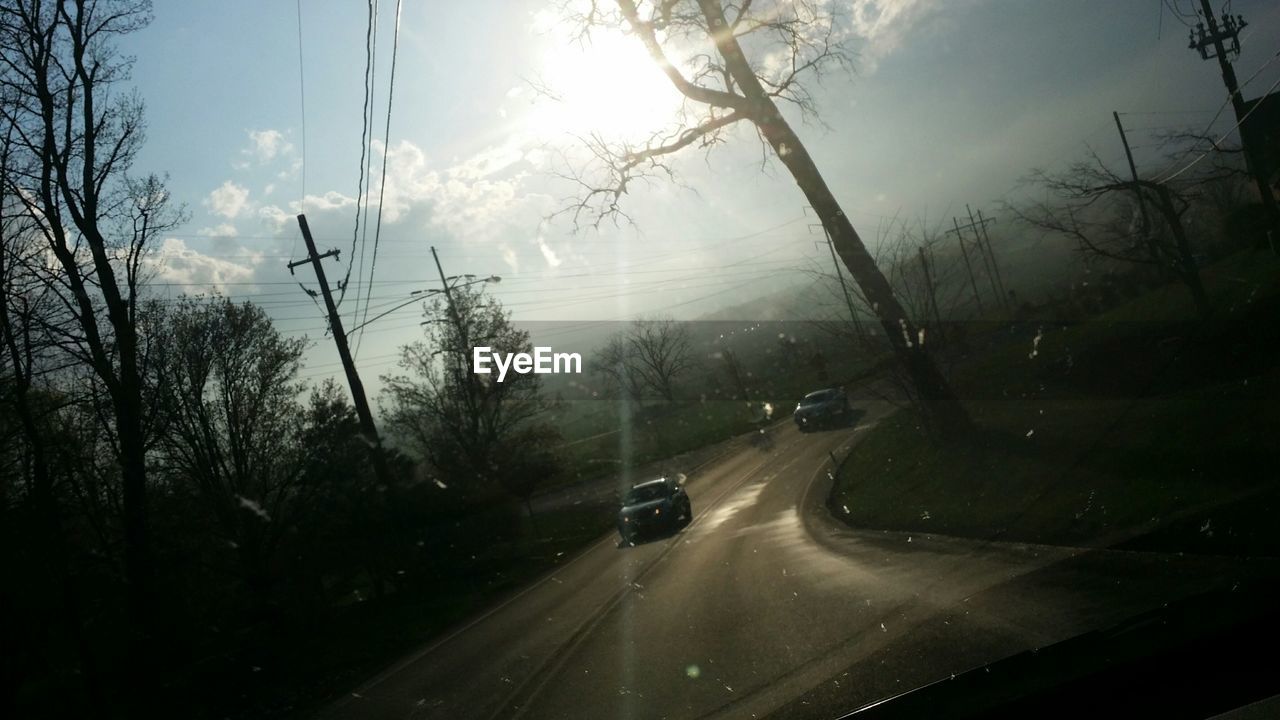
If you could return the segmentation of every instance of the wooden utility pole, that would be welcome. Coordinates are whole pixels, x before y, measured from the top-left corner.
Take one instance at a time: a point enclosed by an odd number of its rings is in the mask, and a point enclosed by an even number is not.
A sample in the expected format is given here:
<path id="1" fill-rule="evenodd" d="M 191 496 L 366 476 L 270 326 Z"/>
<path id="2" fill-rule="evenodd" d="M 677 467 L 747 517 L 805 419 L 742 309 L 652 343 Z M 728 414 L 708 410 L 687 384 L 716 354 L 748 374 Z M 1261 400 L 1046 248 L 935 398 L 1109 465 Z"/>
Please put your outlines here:
<path id="1" fill-rule="evenodd" d="M 1144 238 L 1151 228 L 1150 221 L 1144 195 L 1136 184 L 1139 179 L 1134 159 L 1128 142 L 1127 136 L 1117 111 L 1113 111 L 1113 117 L 1120 136 L 1134 183 L 1143 225 Z"/>
<path id="2" fill-rule="evenodd" d="M 1127 135 L 1120 119 L 1118 112 L 1113 111 L 1113 115 L 1126 155 L 1131 172 L 1131 177 L 1134 184 L 1134 191 L 1137 197 L 1142 223 L 1142 234 L 1143 240 L 1147 245 L 1152 257 L 1157 257 L 1159 252 L 1151 232 L 1152 228 L 1147 208 L 1145 195 L 1139 182 L 1139 176 L 1136 169 L 1136 165 L 1127 140 Z"/>
<path id="3" fill-rule="evenodd" d="M 1247 141 L 1243 125 L 1248 112 L 1228 52 L 1233 52 L 1238 56 L 1240 51 L 1239 31 L 1247 25 L 1241 15 L 1233 17 L 1223 12 L 1221 27 L 1215 18 L 1209 0 L 1200 0 L 1201 12 L 1206 23 L 1197 23 L 1197 28 L 1190 33 L 1190 48 L 1198 50 L 1203 59 L 1217 58 L 1224 83 L 1229 92 L 1247 165 L 1255 181 L 1269 226 L 1268 230 L 1274 250 L 1276 233 L 1280 232 L 1280 215 L 1268 179 L 1265 161 L 1260 149 Z M 1230 51 L 1223 41 L 1231 40 Z M 1208 52 L 1211 45 L 1214 52 Z"/>
<path id="4" fill-rule="evenodd" d="M 975 219 L 974 214 L 970 206 L 966 203 L 966 209 L 970 218 L 969 228 L 973 230 L 975 238 L 984 261 L 984 266 L 987 272 L 989 281 L 1000 305 L 1007 309 L 1007 299 L 1003 291 L 1003 285 L 999 278 L 999 274 L 995 262 L 995 258 L 989 244 L 989 239 L 985 230 L 985 224 L 995 220 L 983 219 L 981 223 Z"/>
<path id="5" fill-rule="evenodd" d="M 446 277 L 436 249 L 433 245 L 431 251 L 442 285 L 442 291 L 445 296 L 449 316 L 457 331 L 461 346 L 457 349 L 455 371 L 458 375 L 459 382 L 465 388 L 464 397 L 467 407 L 467 421 L 473 434 L 479 431 L 480 413 L 480 403 L 475 390 L 475 376 L 468 364 L 471 348 L 468 325 L 463 319 L 456 305 L 450 280 L 455 278 Z"/>
<path id="6" fill-rule="evenodd" d="M 823 224 L 824 233 L 831 256 L 835 273 L 839 281 L 852 323 L 856 334 L 859 339 L 864 338 L 864 332 L 860 321 L 858 317 L 848 288 L 841 270 L 841 266 L 829 233 Z"/>
<path id="7" fill-rule="evenodd" d="M 338 256 L 339 250 L 331 250 L 318 255 L 305 215 L 300 213 L 297 218 L 308 254 L 307 259 L 288 263 L 291 272 L 294 267 L 310 263 L 314 270 L 327 311 L 330 327 L 346 376 L 362 431 L 370 445 L 375 469 L 379 483 L 385 487 L 390 485 L 390 474 L 363 385 L 351 355 L 343 325 L 327 281 L 321 260 L 331 256 Z"/>
<path id="8" fill-rule="evenodd" d="M 995 278 L 1001 292 L 1007 307 L 1008 307 L 1009 297 L 993 248 L 985 226 L 989 223 L 994 223 L 996 219 L 990 218 L 985 218 L 980 208 L 977 212 L 977 222 L 991 259 L 992 267 L 995 273 Z"/>
<path id="9" fill-rule="evenodd" d="M 981 314 L 983 308 L 973 269 L 967 250 L 962 232 L 958 223 L 958 219 L 953 216 L 954 231 L 957 237 L 967 271 L 970 280 L 974 298 Z"/>

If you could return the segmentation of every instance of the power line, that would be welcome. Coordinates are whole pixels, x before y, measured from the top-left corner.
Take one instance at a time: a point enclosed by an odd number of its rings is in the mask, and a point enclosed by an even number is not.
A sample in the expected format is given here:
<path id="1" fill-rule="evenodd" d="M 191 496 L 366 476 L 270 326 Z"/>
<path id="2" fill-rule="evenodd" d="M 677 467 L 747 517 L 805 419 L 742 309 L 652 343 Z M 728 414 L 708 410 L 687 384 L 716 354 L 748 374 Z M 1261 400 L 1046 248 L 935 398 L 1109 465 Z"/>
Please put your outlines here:
<path id="1" fill-rule="evenodd" d="M 672 309 L 708 299 L 746 286 L 757 281 L 754 277 L 743 282 L 698 297 L 626 316 L 607 320 L 586 321 L 582 324 L 582 328 L 609 323 L 622 322 L 637 319 L 646 313 L 659 312 Z M 379 332 L 410 328 L 421 324 L 416 321 L 407 325 L 378 328 L 369 332 Z M 301 376 L 299 380 L 308 380 L 333 375 L 332 370 Z M 395 364 L 396 358 L 378 362 L 366 363 L 364 367 L 380 367 Z"/>
<path id="2" fill-rule="evenodd" d="M 366 288 L 365 309 L 359 328 L 355 351 L 358 356 L 363 336 L 364 327 L 367 322 L 369 309 L 368 305 L 376 270 L 385 193 L 386 176 L 394 93 L 395 74 L 398 54 L 398 42 L 400 27 L 402 0 L 397 0 L 396 4 L 391 64 L 388 88 L 387 108 L 377 214 L 373 251 L 368 284 Z"/>
<path id="3" fill-rule="evenodd" d="M 255 293 L 218 293 L 219 297 L 234 301 L 251 302 L 260 307 L 277 310 L 311 305 L 311 301 L 262 299 L 263 298 L 296 297 L 293 291 Z M 560 293 L 618 289 L 618 282 L 560 289 L 556 287 L 534 287 L 522 289 L 500 289 L 493 293 L 500 298 L 523 295 L 546 295 Z M 741 268 L 753 267 L 759 269 L 718 274 L 724 276 L 735 276 L 786 270 L 787 264 L 809 257 L 803 256 L 797 258 L 790 258 L 742 262 L 733 266 Z M 685 275 L 625 283 L 627 288 L 658 287 L 705 277 L 709 274 L 709 269 L 695 268 Z M 406 296 L 401 292 L 371 295 L 371 299 L 379 301 L 370 308 L 377 309 L 405 300 Z M 631 272 L 620 272 L 607 275 L 598 273 L 580 273 L 572 277 L 602 277 L 665 273 L 667 270 L 646 270 Z M 273 321 L 284 322 L 314 318 L 311 316 L 273 316 Z M 424 281 L 414 280 L 410 281 L 388 281 L 397 284 L 420 284 Z M 179 299 L 154 298 L 158 301 L 167 304 L 177 303 Z M 570 300 L 588 296 L 582 295 L 569 295 Z M 511 281 L 504 278 L 504 284 Z M 530 282 L 537 280 L 529 277 Z"/>
<path id="4" fill-rule="evenodd" d="M 1262 72 L 1280 57 L 1280 51 L 1278 51 L 1265 62 L 1248 78 L 1241 83 L 1236 93 L 1228 93 L 1228 97 L 1219 107 L 1212 118 L 1206 126 L 1203 134 L 1208 135 L 1212 128 L 1219 118 L 1225 109 L 1231 105 L 1236 94 L 1240 94 L 1244 87 L 1259 76 Z"/>
<path id="5" fill-rule="evenodd" d="M 294 285 L 293 281 L 245 281 L 223 282 L 216 281 L 194 282 L 178 282 L 153 282 L 147 284 L 156 287 L 264 286 Z M 636 275 L 671 272 L 666 269 L 633 270 L 624 269 L 614 272 L 601 272 L 591 271 L 555 276 L 545 279 L 560 280 L 588 277 L 621 277 Z M 717 272 L 721 269 L 756 264 L 761 265 L 787 261 L 781 260 L 754 262 L 755 259 L 791 248 L 783 246 L 716 268 L 693 268 L 689 270 L 702 274 Z M 433 278 L 410 278 L 412 279 L 386 280 L 380 282 L 388 285 L 423 284 L 433 282 Z M 503 284 L 514 281 L 536 282 L 544 279 L 540 277 L 519 277 L 514 279 L 504 275 Z M 273 293 L 259 294 L 243 294 L 239 297 L 265 296 Z M 555 292 L 556 288 L 545 288 L 538 291 Z M 278 295 L 290 295 L 293 293 L 274 293 Z M 361 283 L 352 282 L 355 286 Z"/>
<path id="6" fill-rule="evenodd" d="M 1177 170 L 1160 178 L 1156 183 L 1164 183 L 1176 178 L 1197 164 L 1212 152 L 1218 149 L 1219 145 L 1229 135 L 1237 130 L 1262 104 L 1258 103 L 1242 116 L 1235 125 L 1220 136 L 1217 140 L 1213 142 L 1211 148 L 1203 152 L 1188 164 Z M 1268 95 L 1280 85 L 1280 78 L 1263 93 L 1263 97 Z"/>
<path id="7" fill-rule="evenodd" d="M 361 204 L 364 194 L 364 186 L 366 162 L 366 152 L 368 144 L 372 88 L 373 38 L 376 22 L 374 0 L 367 0 L 368 15 L 366 33 L 366 59 L 364 93 L 362 112 L 362 126 L 355 217 L 351 246 L 351 252 L 343 281 L 339 285 L 339 297 L 337 301 L 338 307 L 343 302 L 352 271 L 355 266 L 355 253 L 360 234 Z"/>
<path id="8" fill-rule="evenodd" d="M 373 9 L 374 23 L 373 28 L 372 61 L 370 65 L 368 81 L 369 85 L 368 117 L 367 124 L 368 132 L 363 141 L 367 147 L 371 146 L 372 139 L 377 71 L 376 70 L 378 31 L 378 22 L 380 14 L 380 0 L 373 0 Z M 373 155 L 370 147 L 363 170 L 367 183 L 365 196 L 363 200 L 363 227 L 361 231 L 358 278 L 363 279 L 365 262 L 367 254 L 369 221 L 369 204 L 368 195 L 371 191 L 372 183 L 371 178 Z M 358 292 L 351 322 L 356 323 L 360 312 L 360 298 Z M 358 204 L 357 213 L 361 212 Z"/>
<path id="9" fill-rule="evenodd" d="M 300 212 L 305 212 L 306 192 L 306 127 L 305 82 L 303 40 L 301 0 L 295 1 L 298 54 L 299 86 L 301 139 L 301 164 L 300 173 L 301 197 L 299 202 Z M 321 309 L 316 292 L 306 287 L 302 282 L 298 280 L 297 285 L 309 297 L 316 308 Z M 291 262 L 297 251 L 298 236 L 295 234 L 289 258 Z M 290 274 L 293 275 L 294 265 L 289 265 Z"/>
<path id="10" fill-rule="evenodd" d="M 1122 116 L 1141 116 L 1164 115 L 1199 115 L 1208 114 L 1209 110 L 1159 110 L 1157 111 L 1132 111 L 1118 112 Z"/>
<path id="11" fill-rule="evenodd" d="M 570 298 L 562 298 L 509 302 L 503 302 L 503 308 L 518 308 L 534 311 L 542 311 L 581 306 L 585 302 L 590 302 L 663 293 L 669 294 L 673 289 L 658 287 L 646 287 L 627 292 L 614 291 Z M 762 279 L 789 273 L 810 273 L 811 269 L 797 266 L 784 269 L 771 268 L 740 273 L 736 275 L 721 275 L 714 281 L 678 288 L 678 290 L 693 290 L 713 288 L 722 288 L 724 292 L 758 282 Z M 407 324 L 381 327 L 368 331 L 372 333 L 387 332 L 415 327 L 420 322 L 416 320 Z M 659 311 L 688 304 L 722 293 L 718 290 L 710 295 L 702 296 L 686 301 L 652 309 L 646 312 Z M 300 334 L 323 331 L 324 328 L 313 328 L 282 329 L 285 334 Z M 730 277 L 743 277 L 747 278 L 725 289 L 724 279 Z"/>
<path id="12" fill-rule="evenodd" d="M 673 292 L 673 288 L 667 287 L 672 281 L 655 281 L 642 286 L 631 286 L 622 291 L 617 290 L 615 286 L 609 286 L 606 291 L 559 297 L 511 301 L 503 301 L 503 307 L 543 310 L 577 306 L 583 303 L 625 297 L 643 296 L 649 294 Z M 719 275 L 717 279 L 708 282 L 674 288 L 674 291 L 722 286 L 725 278 L 749 277 L 752 282 L 773 274 L 798 271 L 802 268 L 793 266 L 788 268 L 780 268 L 774 267 L 750 270 L 737 273 L 727 273 Z M 273 318 L 281 321 L 311 319 L 305 316 L 283 318 Z M 678 282 L 687 282 L 696 278 L 683 277 Z M 382 303 L 383 308 L 399 300 Z"/>
<path id="13" fill-rule="evenodd" d="M 1193 25 L 1176 5 L 1176 2 L 1169 0 L 1162 0 L 1162 5 L 1170 10 L 1173 15 L 1184 27 L 1191 28 L 1194 26 Z M 1193 12 L 1191 18 L 1195 17 Z"/>
<path id="14" fill-rule="evenodd" d="M 301 160 L 300 177 L 301 185 L 300 212 L 305 213 L 306 189 L 306 162 L 307 156 L 306 141 L 307 137 L 306 126 L 305 85 L 303 42 L 301 0 L 296 0 L 299 84 L 300 117 L 301 131 Z M 291 254 L 296 255 L 298 236 L 295 235 Z"/>

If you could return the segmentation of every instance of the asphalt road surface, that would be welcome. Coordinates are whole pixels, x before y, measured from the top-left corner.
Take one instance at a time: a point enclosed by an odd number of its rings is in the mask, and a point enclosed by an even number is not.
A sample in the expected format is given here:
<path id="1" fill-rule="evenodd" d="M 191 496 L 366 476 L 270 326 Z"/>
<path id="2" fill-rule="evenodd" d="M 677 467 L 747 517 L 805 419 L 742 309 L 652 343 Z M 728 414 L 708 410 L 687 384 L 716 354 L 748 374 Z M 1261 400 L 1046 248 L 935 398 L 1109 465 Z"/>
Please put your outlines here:
<path id="1" fill-rule="evenodd" d="M 771 446 L 745 446 L 703 468 L 687 481 L 696 519 L 680 533 L 633 547 L 618 547 L 616 535 L 603 538 L 558 571 L 387 670 L 321 713 L 322 718 L 400 719 L 577 718 L 832 718 L 868 702 L 1112 623 L 1181 596 L 1275 569 L 1261 561 L 1080 549 L 853 530 L 833 521 L 823 506 L 833 452 L 839 458 L 889 409 L 884 403 L 866 402 L 858 426 L 802 435 L 787 423 L 773 428 Z"/>

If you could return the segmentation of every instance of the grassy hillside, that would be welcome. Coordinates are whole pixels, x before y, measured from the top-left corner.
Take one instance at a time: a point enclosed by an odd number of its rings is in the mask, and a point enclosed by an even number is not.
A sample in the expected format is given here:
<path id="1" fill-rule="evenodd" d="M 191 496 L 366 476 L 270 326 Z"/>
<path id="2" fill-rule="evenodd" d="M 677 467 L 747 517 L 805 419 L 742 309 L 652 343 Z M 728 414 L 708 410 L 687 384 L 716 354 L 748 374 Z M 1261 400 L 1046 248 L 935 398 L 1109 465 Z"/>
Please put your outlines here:
<path id="1" fill-rule="evenodd" d="M 843 466 L 830 505 L 854 526 L 1043 542 L 1231 552 L 1277 552 L 1280 544 L 1264 520 L 1280 503 L 1273 479 L 1280 455 L 1273 433 L 1280 424 L 1280 374 L 1276 360 L 1280 347 L 1280 265 L 1272 255 L 1245 253 L 1231 257 L 1204 271 L 1216 310 L 1211 321 L 1199 323 L 1183 287 L 1164 287 L 1071 327 L 1036 323 L 1008 328 L 958 366 L 954 382 L 979 426 L 972 438 L 949 444 L 933 444 L 921 435 L 911 413 L 900 413 L 874 429 Z"/>

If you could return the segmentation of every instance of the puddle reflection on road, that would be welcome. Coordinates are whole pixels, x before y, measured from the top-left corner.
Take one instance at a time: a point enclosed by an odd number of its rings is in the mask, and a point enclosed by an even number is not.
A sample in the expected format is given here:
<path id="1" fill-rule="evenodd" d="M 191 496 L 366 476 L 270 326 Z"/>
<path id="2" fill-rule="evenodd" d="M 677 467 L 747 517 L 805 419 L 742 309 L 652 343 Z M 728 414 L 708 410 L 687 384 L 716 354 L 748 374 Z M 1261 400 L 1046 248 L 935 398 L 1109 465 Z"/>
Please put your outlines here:
<path id="1" fill-rule="evenodd" d="M 708 532 L 715 529 L 742 511 L 754 505 L 770 480 L 776 476 L 770 474 L 758 481 L 744 487 L 735 493 L 734 497 L 724 501 L 695 528 L 701 532 Z"/>

